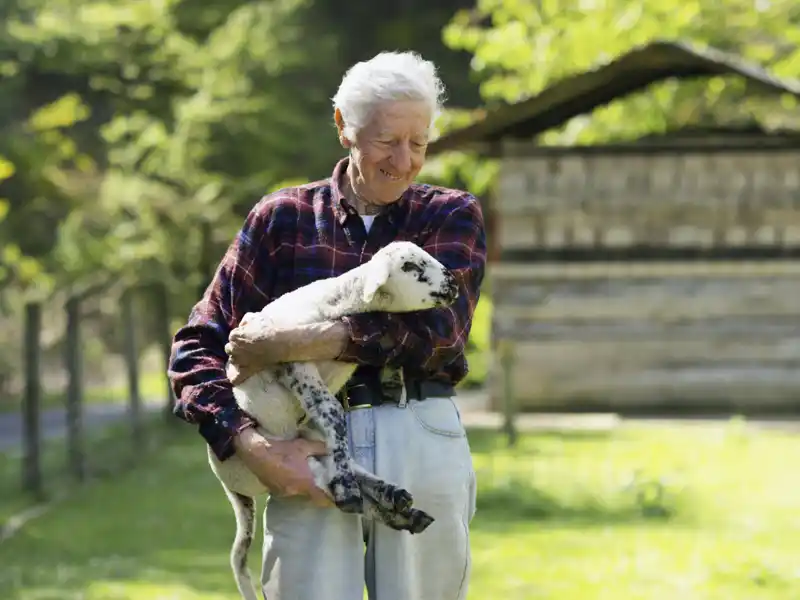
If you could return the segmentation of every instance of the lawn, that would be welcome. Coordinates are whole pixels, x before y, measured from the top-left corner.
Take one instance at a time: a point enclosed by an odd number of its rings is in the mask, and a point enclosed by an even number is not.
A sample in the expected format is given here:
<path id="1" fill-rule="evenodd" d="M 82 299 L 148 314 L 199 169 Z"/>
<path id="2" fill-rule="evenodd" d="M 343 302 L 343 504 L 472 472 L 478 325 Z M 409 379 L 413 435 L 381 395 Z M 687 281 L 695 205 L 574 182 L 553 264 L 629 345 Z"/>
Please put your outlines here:
<path id="1" fill-rule="evenodd" d="M 86 473 L 94 480 L 113 478 L 145 461 L 174 434 L 179 420 L 165 421 L 160 413 L 146 415 L 144 422 L 144 440 L 134 439 L 131 423 L 124 418 L 119 422 L 99 428 L 88 429 L 84 432 L 83 441 Z M 55 438 L 43 441 L 40 451 L 40 461 L 45 498 L 61 498 L 77 485 L 69 466 L 66 438 Z M 19 452 L 0 452 L 0 532 L 9 518 L 19 514 L 32 505 L 33 498 L 22 492 L 21 479 L 22 458 Z M 5 600 L 1 593 L 0 599 Z"/>
<path id="2" fill-rule="evenodd" d="M 129 393 L 127 382 L 121 381 L 114 385 L 98 387 L 90 387 L 84 390 L 84 401 L 85 405 L 98 404 L 123 403 L 129 401 Z M 164 397 L 165 393 L 165 374 L 158 372 L 141 373 L 139 384 L 139 394 L 145 400 Z M 56 409 L 63 409 L 65 405 L 65 389 L 50 390 L 44 389 L 41 396 L 41 410 Z M 20 411 L 22 399 L 15 396 L 0 398 L 0 414 Z"/>
<path id="3" fill-rule="evenodd" d="M 800 460 L 800 436 L 759 432 L 734 423 L 719 427 L 643 428 L 625 427 L 608 434 L 525 434 L 515 452 L 506 450 L 499 435 L 476 431 L 470 434 L 480 481 L 479 509 L 473 525 L 474 572 L 470 598 L 588 600 L 791 600 L 800 597 L 800 485 L 794 472 Z M 9 600 L 237 600 L 226 559 L 233 525 L 230 509 L 205 465 L 204 452 L 193 432 L 182 429 L 172 446 L 150 459 L 150 469 L 131 472 L 89 487 L 0 546 L 0 599 Z M 257 548 L 251 565 L 257 566 Z"/>

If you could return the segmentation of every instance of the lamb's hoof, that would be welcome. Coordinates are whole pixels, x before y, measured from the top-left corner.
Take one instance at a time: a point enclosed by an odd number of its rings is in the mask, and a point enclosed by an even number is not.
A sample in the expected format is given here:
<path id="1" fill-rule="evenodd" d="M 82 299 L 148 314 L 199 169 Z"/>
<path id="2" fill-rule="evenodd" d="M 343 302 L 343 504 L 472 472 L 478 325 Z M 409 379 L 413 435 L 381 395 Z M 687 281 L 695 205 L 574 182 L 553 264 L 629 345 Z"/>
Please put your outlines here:
<path id="1" fill-rule="evenodd" d="M 332 479 L 329 485 L 330 491 L 335 505 L 342 511 L 346 513 L 363 513 L 363 499 L 361 495 L 361 491 L 354 477 L 341 476 Z"/>
<path id="2" fill-rule="evenodd" d="M 434 518 L 421 510 L 413 509 L 410 516 L 410 524 L 407 530 L 413 534 L 423 533 L 434 521 Z"/>
<path id="3" fill-rule="evenodd" d="M 411 510 L 413 503 L 413 496 L 405 489 L 389 485 L 385 492 L 385 496 L 388 501 L 388 509 L 400 512 L 405 512 Z"/>
<path id="4" fill-rule="evenodd" d="M 412 534 L 423 533 L 434 521 L 433 517 L 423 511 L 416 509 L 411 509 L 399 513 L 383 512 L 381 520 L 388 528 L 398 531 L 406 531 Z"/>

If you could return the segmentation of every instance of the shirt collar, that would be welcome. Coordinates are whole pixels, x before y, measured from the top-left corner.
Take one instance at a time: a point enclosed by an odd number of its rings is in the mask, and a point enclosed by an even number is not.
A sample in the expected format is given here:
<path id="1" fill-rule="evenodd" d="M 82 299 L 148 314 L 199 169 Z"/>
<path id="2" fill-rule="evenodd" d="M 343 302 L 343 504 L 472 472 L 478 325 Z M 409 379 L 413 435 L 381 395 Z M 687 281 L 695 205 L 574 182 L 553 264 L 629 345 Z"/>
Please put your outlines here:
<path id="1" fill-rule="evenodd" d="M 343 192 L 344 188 L 344 180 L 350 159 L 348 156 L 337 162 L 334 168 L 331 179 L 332 206 L 336 217 L 340 224 L 343 226 L 349 216 L 358 214 L 355 208 L 347 200 Z M 413 192 L 410 186 L 398 200 L 387 207 L 388 214 L 391 220 L 401 209 L 404 205 L 408 203 Z"/>
<path id="2" fill-rule="evenodd" d="M 332 204 L 334 212 L 340 224 L 344 224 L 350 214 L 357 214 L 355 208 L 347 201 L 343 192 L 344 186 L 344 179 L 349 163 L 349 157 L 346 157 L 337 162 L 334 168 L 331 179 Z"/>

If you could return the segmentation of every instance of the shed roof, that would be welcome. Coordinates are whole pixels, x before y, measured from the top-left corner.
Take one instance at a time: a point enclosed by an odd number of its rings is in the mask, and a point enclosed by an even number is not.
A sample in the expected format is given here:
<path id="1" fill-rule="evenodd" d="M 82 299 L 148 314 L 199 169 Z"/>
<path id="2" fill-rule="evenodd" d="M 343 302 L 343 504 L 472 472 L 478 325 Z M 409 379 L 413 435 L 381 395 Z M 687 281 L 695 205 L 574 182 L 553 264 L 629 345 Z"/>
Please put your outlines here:
<path id="1" fill-rule="evenodd" d="M 769 92 L 792 95 L 800 99 L 800 81 L 777 78 L 760 67 L 737 56 L 712 48 L 701 49 L 684 42 L 670 41 L 657 41 L 641 46 L 613 60 L 591 69 L 565 78 L 546 88 L 537 95 L 521 102 L 503 106 L 490 112 L 482 119 L 464 128 L 452 131 L 430 144 L 428 151 L 429 155 L 474 144 L 497 141 L 505 137 L 531 138 L 545 131 L 562 125 L 575 116 L 588 112 L 613 100 L 644 88 L 655 82 L 671 78 L 685 79 L 698 77 L 736 75 Z"/>

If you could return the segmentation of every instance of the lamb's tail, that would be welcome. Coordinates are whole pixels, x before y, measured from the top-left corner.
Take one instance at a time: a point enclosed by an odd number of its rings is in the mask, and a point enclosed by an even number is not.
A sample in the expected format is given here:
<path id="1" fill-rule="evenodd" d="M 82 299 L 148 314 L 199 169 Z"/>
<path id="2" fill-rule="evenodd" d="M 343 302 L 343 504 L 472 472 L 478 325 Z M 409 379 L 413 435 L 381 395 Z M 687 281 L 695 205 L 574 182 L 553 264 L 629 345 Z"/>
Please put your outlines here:
<path id="1" fill-rule="evenodd" d="M 238 589 L 244 600 L 259 600 L 247 565 L 248 553 L 254 537 L 255 521 L 255 502 L 253 498 L 232 492 L 223 486 L 234 510 L 236 521 L 236 535 L 231 549 L 230 562 Z"/>

